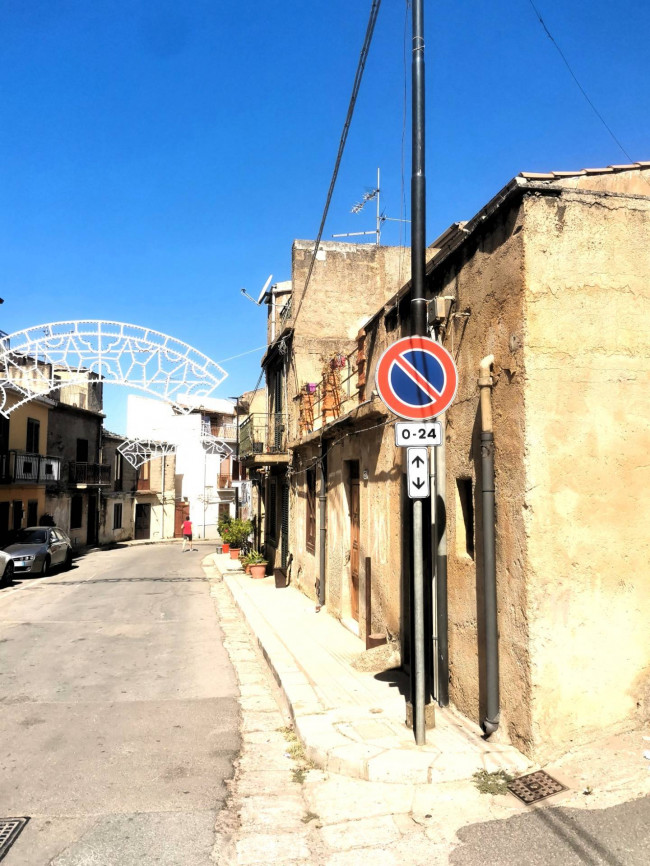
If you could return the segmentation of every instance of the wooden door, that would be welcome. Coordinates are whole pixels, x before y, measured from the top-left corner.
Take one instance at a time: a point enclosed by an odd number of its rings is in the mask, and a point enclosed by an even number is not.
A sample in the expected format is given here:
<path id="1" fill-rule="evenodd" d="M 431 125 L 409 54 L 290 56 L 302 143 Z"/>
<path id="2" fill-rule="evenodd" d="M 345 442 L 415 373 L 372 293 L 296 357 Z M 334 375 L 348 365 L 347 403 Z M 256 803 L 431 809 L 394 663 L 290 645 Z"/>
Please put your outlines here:
<path id="1" fill-rule="evenodd" d="M 359 503 L 360 491 L 358 474 L 350 479 L 350 536 L 351 540 L 350 555 L 350 593 L 351 615 L 352 619 L 359 621 L 359 538 L 360 532 Z"/>
<path id="2" fill-rule="evenodd" d="M 179 538 L 183 536 L 182 527 L 185 520 L 189 518 L 189 504 L 182 502 L 175 502 L 175 509 L 174 537 Z"/>

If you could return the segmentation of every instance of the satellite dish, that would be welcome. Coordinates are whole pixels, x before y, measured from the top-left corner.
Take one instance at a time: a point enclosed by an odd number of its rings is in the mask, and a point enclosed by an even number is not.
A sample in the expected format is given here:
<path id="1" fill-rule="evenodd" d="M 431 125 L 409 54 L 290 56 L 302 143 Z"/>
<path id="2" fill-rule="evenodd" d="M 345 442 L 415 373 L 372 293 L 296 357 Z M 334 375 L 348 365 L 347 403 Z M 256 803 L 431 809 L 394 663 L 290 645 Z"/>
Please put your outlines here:
<path id="1" fill-rule="evenodd" d="M 264 298 L 267 293 L 268 288 L 271 282 L 273 274 L 271 274 L 266 281 L 262 290 L 259 296 L 258 300 L 256 300 L 247 292 L 245 288 L 240 289 L 241 294 L 242 294 L 254 303 L 259 306 L 262 302 Z"/>
<path id="2" fill-rule="evenodd" d="M 263 288 L 257 301 L 257 305 L 261 304 L 267 292 L 267 290 L 271 282 L 273 274 L 270 274 Z"/>

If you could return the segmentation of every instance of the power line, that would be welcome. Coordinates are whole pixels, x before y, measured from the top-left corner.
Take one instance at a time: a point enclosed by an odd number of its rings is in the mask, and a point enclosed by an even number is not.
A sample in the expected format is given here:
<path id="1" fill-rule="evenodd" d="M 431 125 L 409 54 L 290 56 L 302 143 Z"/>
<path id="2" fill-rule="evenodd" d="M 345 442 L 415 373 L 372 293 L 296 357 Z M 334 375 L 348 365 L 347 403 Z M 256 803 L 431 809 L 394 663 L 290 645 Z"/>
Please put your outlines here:
<path id="1" fill-rule="evenodd" d="M 593 102 L 590 98 L 574 72 L 568 60 L 548 28 L 540 13 L 532 0 L 528 0 L 546 34 L 558 52 L 574 81 L 587 102 L 619 148 L 631 163 L 636 162 L 624 147 Z"/>
<path id="2" fill-rule="evenodd" d="M 241 353 L 234 356 L 229 357 L 216 362 L 214 363 L 222 363 L 242 357 L 256 352 L 267 348 L 267 344 L 255 348 Z"/>
<path id="3" fill-rule="evenodd" d="M 293 322 L 294 328 L 309 284 L 323 232 L 336 181 L 358 94 L 372 38 L 381 0 L 372 0 L 368 24 L 364 41 L 361 51 L 347 114 L 340 140 L 338 152 L 322 217 L 301 299 L 296 311 Z"/>

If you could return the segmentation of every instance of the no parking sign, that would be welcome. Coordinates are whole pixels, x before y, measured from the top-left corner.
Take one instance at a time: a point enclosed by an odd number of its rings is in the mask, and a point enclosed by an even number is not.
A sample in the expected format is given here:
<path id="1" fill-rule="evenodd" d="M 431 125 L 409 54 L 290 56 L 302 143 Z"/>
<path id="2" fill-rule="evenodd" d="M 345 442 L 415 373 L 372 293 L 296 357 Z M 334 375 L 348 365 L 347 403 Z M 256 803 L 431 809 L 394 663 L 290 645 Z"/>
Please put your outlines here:
<path id="1" fill-rule="evenodd" d="M 375 376 L 377 391 L 388 409 L 403 418 L 410 420 L 420 420 L 433 418 L 445 411 L 452 403 L 456 393 L 458 378 L 455 363 L 449 352 L 433 340 L 423 336 L 411 336 L 399 340 L 386 349 L 378 363 Z"/>

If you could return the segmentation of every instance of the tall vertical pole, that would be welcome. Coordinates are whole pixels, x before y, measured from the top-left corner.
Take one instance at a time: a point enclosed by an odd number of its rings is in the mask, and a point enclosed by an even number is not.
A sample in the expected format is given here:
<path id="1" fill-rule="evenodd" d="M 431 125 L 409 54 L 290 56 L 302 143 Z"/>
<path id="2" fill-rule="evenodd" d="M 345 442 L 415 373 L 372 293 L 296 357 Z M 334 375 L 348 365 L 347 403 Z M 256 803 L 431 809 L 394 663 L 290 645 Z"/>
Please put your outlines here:
<path id="1" fill-rule="evenodd" d="M 426 190 L 425 165 L 424 43 L 423 0 L 413 0 L 412 5 L 412 166 L 411 189 L 411 335 L 416 336 L 426 336 L 426 304 L 424 293 L 426 232 L 425 217 L 425 196 Z M 413 709 L 416 744 L 422 745 L 426 742 L 425 707 L 425 657 L 423 539 L 423 508 L 421 499 L 414 499 L 413 504 L 413 631 L 412 640 L 415 674 Z"/>
<path id="2" fill-rule="evenodd" d="M 377 173 L 377 181 L 376 210 L 376 244 L 380 245 L 381 224 L 380 217 L 380 169 L 378 166 Z"/>

